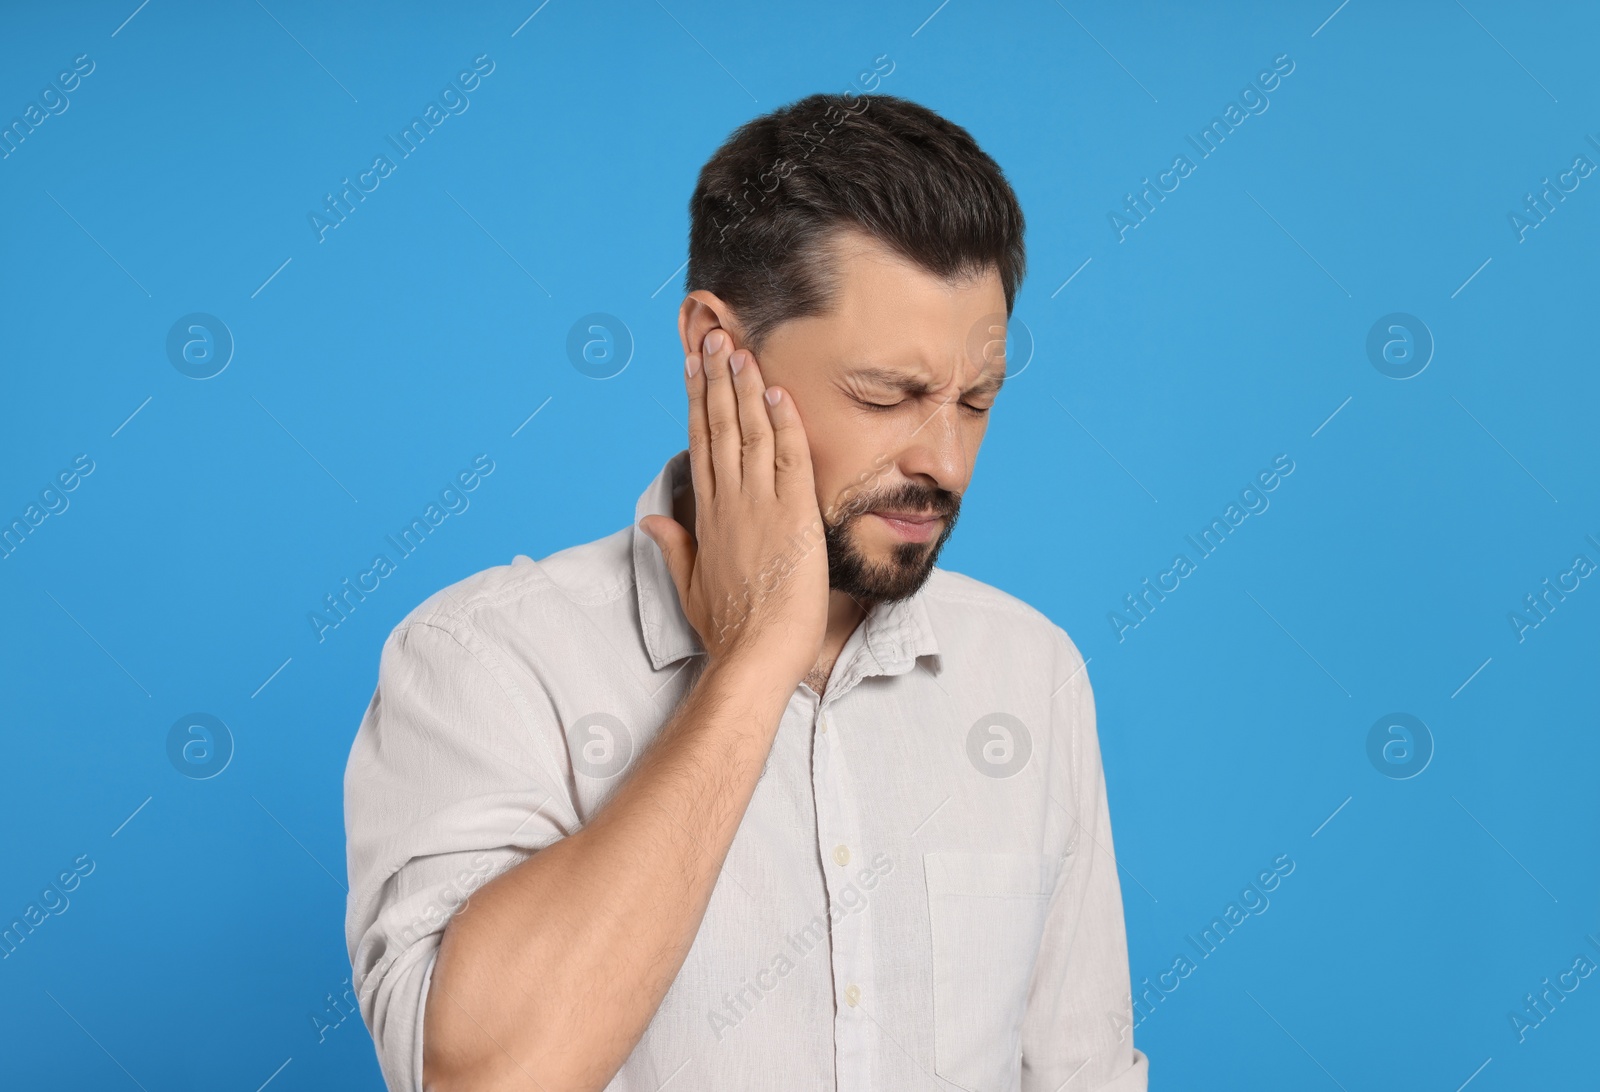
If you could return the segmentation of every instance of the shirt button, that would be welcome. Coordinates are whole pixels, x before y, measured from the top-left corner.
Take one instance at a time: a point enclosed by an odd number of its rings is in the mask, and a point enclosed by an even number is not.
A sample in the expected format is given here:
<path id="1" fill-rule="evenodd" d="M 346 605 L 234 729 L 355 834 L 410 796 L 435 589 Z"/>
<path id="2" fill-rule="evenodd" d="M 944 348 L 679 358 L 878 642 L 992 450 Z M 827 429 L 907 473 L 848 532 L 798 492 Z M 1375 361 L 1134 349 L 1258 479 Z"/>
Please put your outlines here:
<path id="1" fill-rule="evenodd" d="M 855 984 L 850 984 L 845 991 L 844 995 L 847 1003 L 850 1007 L 856 1007 L 860 997 L 860 988 Z"/>
<path id="2" fill-rule="evenodd" d="M 841 844 L 836 846 L 833 852 L 833 856 L 838 865 L 843 866 L 848 865 L 850 858 L 850 854 L 847 846 Z"/>
<path id="3" fill-rule="evenodd" d="M 826 717 L 822 717 L 819 722 L 820 731 L 825 734 L 828 730 L 828 722 Z"/>

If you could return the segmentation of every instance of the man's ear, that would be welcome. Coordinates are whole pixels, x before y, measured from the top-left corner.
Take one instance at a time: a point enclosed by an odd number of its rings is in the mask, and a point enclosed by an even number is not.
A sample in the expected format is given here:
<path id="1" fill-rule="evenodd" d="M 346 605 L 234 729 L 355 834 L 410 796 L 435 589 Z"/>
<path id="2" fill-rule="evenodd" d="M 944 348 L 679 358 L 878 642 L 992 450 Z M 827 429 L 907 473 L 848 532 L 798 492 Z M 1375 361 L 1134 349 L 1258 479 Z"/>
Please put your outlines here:
<path id="1" fill-rule="evenodd" d="M 705 290 L 696 290 L 685 297 L 680 308 L 679 323 L 680 335 L 685 355 L 701 350 L 706 336 L 713 329 L 721 328 L 731 337 L 734 348 L 745 347 L 742 329 L 731 308 L 715 294 Z"/>

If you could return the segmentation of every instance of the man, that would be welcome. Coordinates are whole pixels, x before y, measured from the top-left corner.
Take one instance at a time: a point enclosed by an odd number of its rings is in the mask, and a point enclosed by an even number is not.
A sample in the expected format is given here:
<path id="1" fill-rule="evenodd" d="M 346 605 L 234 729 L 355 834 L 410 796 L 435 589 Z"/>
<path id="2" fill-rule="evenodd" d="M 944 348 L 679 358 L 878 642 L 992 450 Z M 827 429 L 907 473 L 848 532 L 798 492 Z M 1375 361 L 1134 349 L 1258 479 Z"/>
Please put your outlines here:
<path id="1" fill-rule="evenodd" d="M 836 1090 L 1144 1090 L 1148 1065 L 1133 1045 L 1124 929 L 1091 689 L 1080 653 L 1060 628 L 1017 598 L 933 565 L 954 524 L 1004 373 L 1003 332 L 1024 267 L 1022 213 L 1001 171 L 962 128 L 896 97 L 813 96 L 739 128 L 703 169 L 692 201 L 688 293 L 680 309 L 690 440 L 639 498 L 634 526 L 536 562 L 523 555 L 435 594 L 396 627 L 382 653 L 377 689 L 353 745 L 345 780 L 351 884 L 347 932 L 360 1006 L 392 1089 Z"/>

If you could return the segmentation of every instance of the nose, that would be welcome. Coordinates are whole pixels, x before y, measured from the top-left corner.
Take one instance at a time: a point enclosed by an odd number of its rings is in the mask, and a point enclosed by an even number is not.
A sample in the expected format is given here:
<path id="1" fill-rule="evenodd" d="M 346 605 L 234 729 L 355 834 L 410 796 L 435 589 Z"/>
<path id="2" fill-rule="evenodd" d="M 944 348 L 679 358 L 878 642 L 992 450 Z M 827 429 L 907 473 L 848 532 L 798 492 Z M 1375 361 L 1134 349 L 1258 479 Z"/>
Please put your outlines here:
<path id="1" fill-rule="evenodd" d="M 975 457 L 975 441 L 960 416 L 959 395 L 940 395 L 938 402 L 931 400 L 930 416 L 917 427 L 902 450 L 898 463 L 903 476 L 958 494 L 965 489 Z"/>

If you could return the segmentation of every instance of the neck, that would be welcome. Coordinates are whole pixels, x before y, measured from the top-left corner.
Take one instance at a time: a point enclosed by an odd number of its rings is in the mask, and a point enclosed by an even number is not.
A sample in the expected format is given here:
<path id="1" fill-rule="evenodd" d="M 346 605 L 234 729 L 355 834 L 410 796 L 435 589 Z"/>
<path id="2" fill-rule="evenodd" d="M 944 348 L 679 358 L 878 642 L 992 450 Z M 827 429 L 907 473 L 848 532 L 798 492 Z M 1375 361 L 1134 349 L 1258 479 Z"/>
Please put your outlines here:
<path id="1" fill-rule="evenodd" d="M 829 590 L 829 611 L 826 633 L 818 664 L 830 666 L 837 658 L 851 635 L 866 616 L 867 610 L 864 605 L 845 592 Z"/>
<path id="2" fill-rule="evenodd" d="M 829 614 L 824 641 L 815 665 L 803 681 L 819 695 L 823 693 L 834 666 L 844 646 L 867 613 L 862 605 L 846 593 L 835 590 L 829 590 Z"/>

